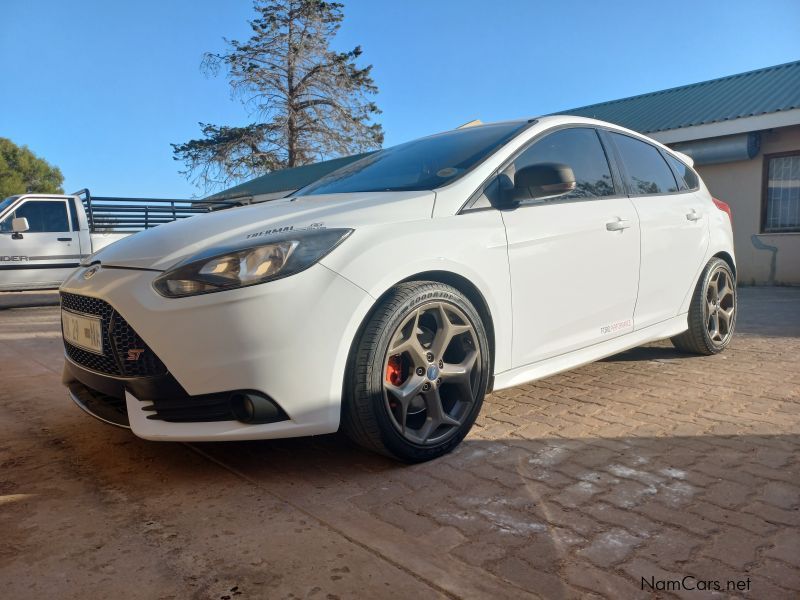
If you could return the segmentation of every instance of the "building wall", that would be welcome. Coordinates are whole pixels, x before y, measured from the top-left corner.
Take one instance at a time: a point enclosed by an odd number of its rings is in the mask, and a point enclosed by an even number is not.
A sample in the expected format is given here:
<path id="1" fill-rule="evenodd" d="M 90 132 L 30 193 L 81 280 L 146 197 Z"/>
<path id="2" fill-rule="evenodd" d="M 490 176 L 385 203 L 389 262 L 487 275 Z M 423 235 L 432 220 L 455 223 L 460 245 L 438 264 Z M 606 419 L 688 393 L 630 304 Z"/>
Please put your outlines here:
<path id="1" fill-rule="evenodd" d="M 752 160 L 702 166 L 698 166 L 697 170 L 714 196 L 730 204 L 733 213 L 735 246 L 739 282 L 743 284 L 785 284 L 800 285 L 800 233 L 760 233 L 763 183 L 764 154 L 800 150 L 800 126 L 775 129 L 762 133 L 760 154 Z M 775 250 L 762 248 L 768 246 Z"/>

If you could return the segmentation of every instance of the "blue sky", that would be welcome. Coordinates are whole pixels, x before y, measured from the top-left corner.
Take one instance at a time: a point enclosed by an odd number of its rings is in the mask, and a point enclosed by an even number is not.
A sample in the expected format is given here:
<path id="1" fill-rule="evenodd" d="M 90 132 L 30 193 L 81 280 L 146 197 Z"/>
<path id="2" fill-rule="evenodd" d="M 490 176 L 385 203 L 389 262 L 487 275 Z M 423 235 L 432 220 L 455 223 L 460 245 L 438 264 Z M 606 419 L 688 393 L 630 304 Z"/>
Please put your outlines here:
<path id="1" fill-rule="evenodd" d="M 458 125 L 475 118 L 487 121 L 530 116 L 661 89 L 800 59 L 800 3 L 796 0 L 631 2 L 486 0 L 345 0 L 345 22 L 333 46 L 341 50 L 362 44 L 364 61 L 373 64 L 387 146 Z M 173 160 L 170 144 L 199 136 L 198 121 L 220 124 L 248 123 L 246 111 L 230 97 L 225 78 L 207 78 L 199 68 L 203 52 L 223 49 L 222 37 L 246 38 L 252 10 L 250 0 L 152 0 L 122 1 L 4 0 L 0 6 L 0 135 L 27 146 L 63 170 L 67 192 L 87 186 L 97 195 L 189 197 L 200 192 L 178 172 L 181 165 Z"/>

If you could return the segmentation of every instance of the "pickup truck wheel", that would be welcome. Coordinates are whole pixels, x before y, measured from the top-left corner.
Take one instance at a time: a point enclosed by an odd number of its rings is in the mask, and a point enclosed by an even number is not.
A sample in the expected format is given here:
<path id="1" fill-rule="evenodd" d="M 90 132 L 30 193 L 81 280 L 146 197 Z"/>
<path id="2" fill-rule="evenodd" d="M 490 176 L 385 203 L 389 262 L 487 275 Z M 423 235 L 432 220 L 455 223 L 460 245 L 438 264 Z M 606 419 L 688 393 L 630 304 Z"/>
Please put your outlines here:
<path id="1" fill-rule="evenodd" d="M 729 265 L 723 260 L 714 257 L 706 266 L 697 284 L 690 306 L 688 316 L 689 329 L 680 335 L 671 338 L 673 345 L 682 352 L 704 355 L 712 355 L 723 351 L 730 343 L 734 331 L 738 309 L 735 277 Z"/>
<path id="2" fill-rule="evenodd" d="M 363 328 L 351 357 L 345 389 L 343 412 L 343 431 L 360 445 L 406 462 L 421 462 L 441 456 L 456 447 L 470 430 L 481 407 L 487 388 L 491 364 L 486 332 L 480 316 L 466 297 L 453 287 L 435 282 L 410 282 L 398 285 L 383 298 Z"/>

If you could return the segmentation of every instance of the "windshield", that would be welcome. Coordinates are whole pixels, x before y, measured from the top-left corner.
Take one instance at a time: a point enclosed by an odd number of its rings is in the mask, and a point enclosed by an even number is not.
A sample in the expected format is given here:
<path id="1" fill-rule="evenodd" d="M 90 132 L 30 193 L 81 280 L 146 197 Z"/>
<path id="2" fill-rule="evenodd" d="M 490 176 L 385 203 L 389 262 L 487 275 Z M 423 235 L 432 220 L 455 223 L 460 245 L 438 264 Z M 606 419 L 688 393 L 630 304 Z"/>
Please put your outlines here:
<path id="1" fill-rule="evenodd" d="M 526 126 L 526 121 L 478 126 L 455 130 L 412 141 L 377 152 L 333 172 L 299 191 L 296 196 L 357 192 L 431 190 L 450 183 L 469 171 L 515 135 Z"/>
<path id="2" fill-rule="evenodd" d="M 13 203 L 16 199 L 20 197 L 19 195 L 14 195 L 16 196 L 11 196 L 1 201 L 0 202 L 0 214 Z"/>

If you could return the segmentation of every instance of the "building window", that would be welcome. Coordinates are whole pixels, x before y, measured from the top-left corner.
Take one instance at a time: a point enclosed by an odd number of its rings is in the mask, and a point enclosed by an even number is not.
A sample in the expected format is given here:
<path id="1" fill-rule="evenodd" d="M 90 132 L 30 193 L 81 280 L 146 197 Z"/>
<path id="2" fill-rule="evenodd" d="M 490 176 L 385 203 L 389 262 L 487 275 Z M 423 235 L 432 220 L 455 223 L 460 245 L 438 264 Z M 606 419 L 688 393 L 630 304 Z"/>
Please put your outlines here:
<path id="1" fill-rule="evenodd" d="M 800 152 L 765 156 L 765 166 L 762 231 L 766 233 L 775 232 L 800 232 Z"/>

